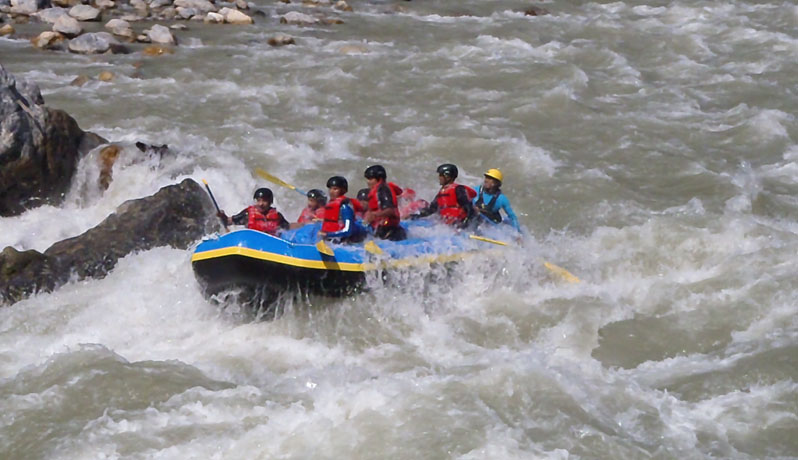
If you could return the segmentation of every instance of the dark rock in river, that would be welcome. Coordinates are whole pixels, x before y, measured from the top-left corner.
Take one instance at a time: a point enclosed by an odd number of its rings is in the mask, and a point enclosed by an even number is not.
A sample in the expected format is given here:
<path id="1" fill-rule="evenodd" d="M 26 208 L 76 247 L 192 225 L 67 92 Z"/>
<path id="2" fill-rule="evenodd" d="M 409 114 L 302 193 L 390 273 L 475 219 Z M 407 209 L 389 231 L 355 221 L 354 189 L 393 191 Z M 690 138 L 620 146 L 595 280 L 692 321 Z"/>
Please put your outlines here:
<path id="1" fill-rule="evenodd" d="M 0 216 L 18 215 L 28 209 L 45 203 L 56 204 L 60 202 L 71 181 L 80 158 L 93 148 L 107 141 L 94 134 L 82 131 L 73 118 L 63 111 L 47 108 L 37 86 L 24 80 L 17 80 L 0 65 Z"/>
<path id="2" fill-rule="evenodd" d="M 50 291 L 63 284 L 73 277 L 79 279 L 104 277 L 116 264 L 119 259 L 134 251 L 146 250 L 161 246 L 186 248 L 218 225 L 213 206 L 204 189 L 193 180 L 187 179 L 179 184 L 165 187 L 152 196 L 125 202 L 116 211 L 97 226 L 79 236 L 58 242 L 42 253 L 33 250 L 20 252 L 8 246 L 0 254 L 0 302 L 11 304 L 39 291 Z"/>

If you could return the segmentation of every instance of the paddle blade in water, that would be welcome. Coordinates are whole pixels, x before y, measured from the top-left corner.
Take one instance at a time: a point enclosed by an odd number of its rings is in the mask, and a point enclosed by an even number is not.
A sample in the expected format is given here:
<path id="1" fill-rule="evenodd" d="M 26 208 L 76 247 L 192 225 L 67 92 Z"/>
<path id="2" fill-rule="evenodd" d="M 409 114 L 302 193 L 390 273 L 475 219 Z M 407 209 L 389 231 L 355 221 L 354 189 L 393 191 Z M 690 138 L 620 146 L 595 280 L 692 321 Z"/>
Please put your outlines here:
<path id="1" fill-rule="evenodd" d="M 334 252 L 323 240 L 319 240 L 316 244 L 316 247 L 319 252 L 325 255 L 330 256 L 334 256 Z"/>

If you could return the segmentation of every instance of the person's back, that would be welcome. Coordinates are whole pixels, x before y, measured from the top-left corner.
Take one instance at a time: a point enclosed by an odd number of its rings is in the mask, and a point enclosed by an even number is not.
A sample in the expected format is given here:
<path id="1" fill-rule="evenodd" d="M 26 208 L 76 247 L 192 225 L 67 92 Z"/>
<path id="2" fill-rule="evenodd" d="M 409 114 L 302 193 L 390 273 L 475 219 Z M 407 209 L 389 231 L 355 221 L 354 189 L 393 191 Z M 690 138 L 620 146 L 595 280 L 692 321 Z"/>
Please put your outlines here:
<path id="1" fill-rule="evenodd" d="M 364 175 L 369 186 L 368 208 L 364 216 L 364 222 L 371 225 L 376 237 L 395 241 L 406 240 L 406 233 L 400 225 L 400 219 L 397 197 L 402 194 L 402 189 L 394 184 L 387 181 L 387 173 L 382 165 L 373 165 L 365 170 Z"/>

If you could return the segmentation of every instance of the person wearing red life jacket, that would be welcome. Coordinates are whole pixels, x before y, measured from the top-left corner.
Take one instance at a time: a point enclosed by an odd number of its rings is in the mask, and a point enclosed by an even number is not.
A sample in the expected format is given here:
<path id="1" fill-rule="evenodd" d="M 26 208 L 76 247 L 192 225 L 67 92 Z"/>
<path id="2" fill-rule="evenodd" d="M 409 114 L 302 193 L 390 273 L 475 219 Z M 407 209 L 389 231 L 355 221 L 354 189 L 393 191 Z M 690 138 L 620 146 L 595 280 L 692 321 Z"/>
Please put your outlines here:
<path id="1" fill-rule="evenodd" d="M 248 207 L 232 217 L 228 217 L 223 210 L 218 211 L 217 215 L 229 225 L 245 225 L 250 229 L 261 231 L 272 235 L 276 235 L 282 230 L 289 228 L 289 224 L 282 214 L 278 212 L 275 208 L 271 206 L 273 201 L 273 192 L 268 188 L 258 188 L 254 194 L 255 204 Z"/>
<path id="2" fill-rule="evenodd" d="M 312 189 L 307 192 L 307 206 L 303 209 L 296 223 L 290 224 L 290 228 L 293 229 L 301 227 L 307 224 L 323 220 L 324 212 L 324 208 L 327 202 L 326 197 L 322 191 L 318 189 Z"/>
<path id="3" fill-rule="evenodd" d="M 402 193 L 402 189 L 396 185 L 387 181 L 387 173 L 384 167 L 380 165 L 374 165 L 367 168 L 364 173 L 369 187 L 368 206 L 363 218 L 364 223 L 370 225 L 376 237 L 393 241 L 400 241 L 406 239 L 406 232 L 400 225 L 400 217 L 398 207 L 398 198 Z"/>
<path id="4" fill-rule="evenodd" d="M 358 191 L 357 195 L 357 199 L 364 211 L 360 213 L 356 213 L 356 215 L 359 219 L 363 219 L 365 212 L 368 208 L 369 196 L 370 188 L 363 188 Z"/>
<path id="5" fill-rule="evenodd" d="M 471 203 L 477 192 L 469 187 L 455 183 L 458 173 L 457 167 L 452 164 L 442 164 L 437 169 L 441 188 L 429 206 L 411 215 L 411 219 L 428 216 L 437 213 L 446 224 L 459 228 L 464 228 L 473 222 L 476 213 Z"/>
<path id="6" fill-rule="evenodd" d="M 429 206 L 429 202 L 423 199 L 416 199 L 416 192 L 412 189 L 404 187 L 402 195 L 399 196 L 398 200 L 400 216 L 401 219 L 405 219 L 412 215 Z"/>
<path id="7" fill-rule="evenodd" d="M 357 200 L 352 200 L 345 196 L 348 189 L 348 182 L 343 176 L 332 176 L 327 182 L 330 200 L 325 207 L 322 227 L 318 235 L 323 238 L 344 242 L 358 242 L 364 239 L 367 232 L 356 220 L 355 212 L 363 212 L 363 208 Z"/>

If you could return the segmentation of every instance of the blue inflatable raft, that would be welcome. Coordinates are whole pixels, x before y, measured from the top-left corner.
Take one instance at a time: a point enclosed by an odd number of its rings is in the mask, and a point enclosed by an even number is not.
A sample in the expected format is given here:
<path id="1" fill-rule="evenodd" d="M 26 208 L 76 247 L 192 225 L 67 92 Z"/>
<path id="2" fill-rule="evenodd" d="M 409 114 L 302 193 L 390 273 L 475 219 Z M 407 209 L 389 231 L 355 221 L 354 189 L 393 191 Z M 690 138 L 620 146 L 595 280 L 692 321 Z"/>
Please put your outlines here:
<path id="1" fill-rule="evenodd" d="M 278 237 L 254 230 L 242 229 L 204 239 L 196 248 L 191 259 L 194 272 L 208 295 L 236 287 L 264 287 L 274 291 L 301 289 L 331 295 L 344 295 L 362 286 L 368 271 L 456 261 L 472 254 L 497 248 L 501 242 L 477 237 L 420 221 L 402 222 L 408 231 L 408 239 L 398 242 L 368 239 L 360 244 L 327 244 L 334 254 L 326 255 L 315 246 L 320 225 L 314 224 L 283 233 Z"/>

